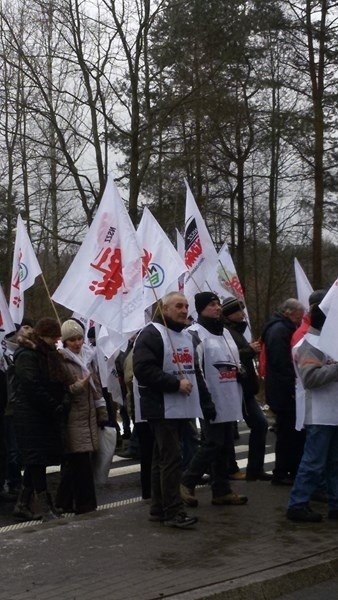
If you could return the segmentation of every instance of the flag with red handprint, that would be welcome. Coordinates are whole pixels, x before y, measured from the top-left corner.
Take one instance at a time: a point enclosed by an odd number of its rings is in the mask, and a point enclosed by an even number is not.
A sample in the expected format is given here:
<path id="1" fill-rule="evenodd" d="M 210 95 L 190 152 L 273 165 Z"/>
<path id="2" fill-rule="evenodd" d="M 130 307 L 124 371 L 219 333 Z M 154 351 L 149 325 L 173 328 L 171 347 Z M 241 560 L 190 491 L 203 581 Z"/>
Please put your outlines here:
<path id="1" fill-rule="evenodd" d="M 73 262 L 61 283 L 53 295 L 53 300 L 106 327 L 121 334 L 132 332 L 141 328 L 144 324 L 142 266 L 142 252 L 137 243 L 135 230 L 112 177 L 109 176 L 105 190 L 95 217 L 85 238 Z"/>
<path id="2" fill-rule="evenodd" d="M 145 309 L 161 298 L 167 293 L 172 290 L 174 284 L 178 290 L 178 279 L 187 269 L 183 261 L 165 233 L 157 221 L 147 207 L 145 206 L 141 220 L 136 233 L 139 246 L 143 248 L 143 278 L 144 288 L 143 305 Z"/>
<path id="3" fill-rule="evenodd" d="M 1 284 L 0 287 L 0 342 L 7 334 L 15 331 L 15 325 L 11 316 L 7 302 Z"/>
<path id="4" fill-rule="evenodd" d="M 9 307 L 10 313 L 14 322 L 20 324 L 23 318 L 24 312 L 24 292 L 33 285 L 37 276 L 41 274 L 41 269 L 34 252 L 33 248 L 22 219 L 19 214 L 17 220 L 16 236 L 13 259 L 12 275 L 10 291 L 10 298 Z"/>

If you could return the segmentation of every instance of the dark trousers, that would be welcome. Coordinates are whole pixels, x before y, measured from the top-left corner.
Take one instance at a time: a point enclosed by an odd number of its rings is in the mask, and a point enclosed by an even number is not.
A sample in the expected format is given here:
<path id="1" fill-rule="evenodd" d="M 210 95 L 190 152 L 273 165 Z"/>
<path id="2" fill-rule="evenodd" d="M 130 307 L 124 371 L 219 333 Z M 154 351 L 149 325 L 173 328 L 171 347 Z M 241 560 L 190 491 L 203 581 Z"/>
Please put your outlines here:
<path id="1" fill-rule="evenodd" d="M 142 496 L 143 499 L 151 498 L 151 474 L 152 460 L 154 441 L 154 437 L 153 432 L 148 422 L 140 422 L 134 424 L 134 429 L 136 432 L 139 444 L 140 464 L 140 473 Z"/>
<path id="2" fill-rule="evenodd" d="M 97 504 L 92 464 L 90 451 L 82 453 L 77 453 L 67 454 L 64 458 L 61 465 L 61 477 L 55 501 L 55 505 L 61 508 L 66 512 L 74 512 L 77 514 L 85 513 L 97 509 Z"/>
<path id="3" fill-rule="evenodd" d="M 5 415 L 5 430 L 6 452 L 6 475 L 8 486 L 10 490 L 18 489 L 21 485 L 22 479 L 21 473 L 22 465 L 22 460 L 20 451 L 17 444 L 14 423 L 14 419 L 12 415 Z"/>
<path id="4" fill-rule="evenodd" d="M 2 410 L 0 413 L 0 492 L 5 484 L 6 478 L 6 455 L 5 432 L 5 416 Z"/>
<path id="5" fill-rule="evenodd" d="M 152 479 L 151 483 L 152 491 L 152 499 L 150 512 L 153 514 L 163 514 L 164 519 L 171 519 L 182 510 L 183 506 L 179 490 L 182 472 L 182 456 L 181 439 L 186 420 L 178 419 L 161 419 L 149 421 L 154 437 L 154 445 L 152 463 Z"/>
<path id="6" fill-rule="evenodd" d="M 182 441 L 182 467 L 183 471 L 187 470 L 189 466 L 199 447 L 200 443 L 199 436 L 195 420 L 188 420 L 183 430 Z"/>
<path id="7" fill-rule="evenodd" d="M 211 424 L 205 420 L 204 427 L 204 438 L 200 447 L 192 460 L 188 469 L 183 475 L 182 482 L 186 487 L 193 489 L 199 482 L 203 474 L 210 469 L 212 482 L 211 484 L 213 497 L 219 497 L 231 492 L 231 489 L 228 477 L 229 459 L 233 446 L 233 431 L 231 422 Z"/>
<path id="8" fill-rule="evenodd" d="M 46 465 L 26 465 L 24 470 L 23 483 L 25 488 L 34 491 L 38 494 L 47 490 L 47 484 Z"/>
<path id="9" fill-rule="evenodd" d="M 295 430 L 295 424 L 296 418 L 294 410 L 276 413 L 276 433 L 275 456 L 275 467 L 273 471 L 273 477 L 276 479 L 282 479 L 289 475 L 295 477 L 303 454 L 305 439 L 305 430 L 299 431 Z"/>
<path id="10" fill-rule="evenodd" d="M 250 428 L 248 458 L 247 467 L 246 472 L 252 475 L 256 475 L 264 471 L 265 446 L 268 427 L 268 423 L 266 418 L 255 397 L 246 397 L 243 403 L 243 417 L 248 427 Z"/>

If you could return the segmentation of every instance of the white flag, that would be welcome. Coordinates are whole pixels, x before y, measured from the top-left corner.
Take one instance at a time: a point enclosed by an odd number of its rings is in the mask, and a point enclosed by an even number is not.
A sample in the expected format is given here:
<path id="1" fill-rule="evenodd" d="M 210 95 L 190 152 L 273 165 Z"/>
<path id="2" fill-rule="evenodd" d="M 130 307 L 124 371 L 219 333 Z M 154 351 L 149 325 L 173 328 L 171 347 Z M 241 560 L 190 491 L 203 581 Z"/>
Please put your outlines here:
<path id="1" fill-rule="evenodd" d="M 335 291 L 338 285 L 338 279 L 336 279 L 319 305 L 319 307 L 325 315 L 329 315 L 328 314 L 333 296 L 334 298 Z"/>
<path id="2" fill-rule="evenodd" d="M 178 290 L 178 281 L 180 276 L 187 271 L 185 264 L 159 224 L 146 206 L 143 212 L 142 218 L 137 230 L 137 239 L 140 247 L 143 248 L 144 301 L 143 305 L 145 309 L 164 296 L 174 283 Z"/>
<path id="3" fill-rule="evenodd" d="M 218 254 L 214 268 L 209 276 L 209 281 L 211 289 L 220 297 L 221 301 L 223 301 L 228 297 L 233 296 L 245 304 L 244 293 L 236 271 L 236 269 L 227 244 L 225 242 Z"/>
<path id="4" fill-rule="evenodd" d="M 13 321 L 18 324 L 21 324 L 24 314 L 24 292 L 33 285 L 37 276 L 41 274 L 41 269 L 36 257 L 24 224 L 20 215 L 18 215 L 13 261 L 9 308 Z"/>
<path id="5" fill-rule="evenodd" d="M 2 341 L 5 336 L 10 333 L 15 331 L 16 329 L 15 325 L 11 316 L 7 302 L 1 284 L 0 287 L 0 341 Z"/>
<path id="6" fill-rule="evenodd" d="M 185 260 L 185 244 L 184 239 L 180 232 L 176 228 L 176 243 L 177 251 L 182 260 Z M 183 275 L 179 278 L 178 283 L 178 290 L 183 293 L 184 289 L 184 282 L 185 276 Z"/>
<path id="7" fill-rule="evenodd" d="M 323 326 L 320 334 L 319 345 L 320 348 L 323 352 L 336 361 L 338 361 L 338 280 L 335 282 L 319 306 L 326 315 L 326 319 Z M 327 312 L 322 309 L 322 305 L 325 301 L 325 300 L 329 294 L 329 302 Z"/>
<path id="8" fill-rule="evenodd" d="M 297 298 L 308 311 L 309 309 L 309 296 L 314 291 L 305 273 L 300 265 L 298 260 L 294 257 L 294 264 L 295 274 L 297 293 Z"/>
<path id="9" fill-rule="evenodd" d="M 135 331 L 144 326 L 142 267 L 142 254 L 137 243 L 135 230 L 112 177 L 109 176 L 101 202 L 86 237 L 63 280 L 52 297 L 55 301 L 121 334 Z"/>
<path id="10" fill-rule="evenodd" d="M 214 270 L 217 263 L 217 253 L 205 223 L 198 208 L 187 182 L 185 182 L 187 190 L 186 197 L 185 228 L 184 238 L 185 246 L 185 263 L 189 271 L 185 276 L 184 291 L 190 305 L 190 309 L 194 308 L 194 297 L 197 292 L 210 290 L 209 278 L 211 270 Z"/>

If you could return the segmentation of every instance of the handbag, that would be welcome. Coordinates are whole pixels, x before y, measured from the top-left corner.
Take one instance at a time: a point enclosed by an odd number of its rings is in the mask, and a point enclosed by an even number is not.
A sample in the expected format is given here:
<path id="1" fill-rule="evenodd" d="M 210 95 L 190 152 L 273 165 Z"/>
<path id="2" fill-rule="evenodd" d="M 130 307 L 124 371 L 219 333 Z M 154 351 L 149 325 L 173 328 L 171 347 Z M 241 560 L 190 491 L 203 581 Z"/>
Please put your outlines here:
<path id="1" fill-rule="evenodd" d="M 99 446 L 93 457 L 93 466 L 94 480 L 97 485 L 105 485 L 108 480 L 109 472 L 116 446 L 116 440 L 117 434 L 115 428 L 107 424 L 98 428 L 98 434 Z"/>

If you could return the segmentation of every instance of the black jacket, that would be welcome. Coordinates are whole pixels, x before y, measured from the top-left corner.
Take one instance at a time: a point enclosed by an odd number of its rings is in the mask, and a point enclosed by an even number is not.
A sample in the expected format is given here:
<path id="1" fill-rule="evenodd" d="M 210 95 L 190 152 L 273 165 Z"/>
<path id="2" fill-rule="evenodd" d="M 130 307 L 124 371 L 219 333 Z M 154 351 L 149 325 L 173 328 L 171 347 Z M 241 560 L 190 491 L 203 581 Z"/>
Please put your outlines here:
<path id="1" fill-rule="evenodd" d="M 176 393 L 179 389 L 179 380 L 173 375 L 163 371 L 163 363 L 164 355 L 163 340 L 161 334 L 154 326 L 150 324 L 143 329 L 136 340 L 134 347 L 133 358 L 133 371 L 139 385 L 141 412 L 142 418 L 147 420 L 156 419 L 163 419 L 165 414 L 164 400 L 163 393 Z M 195 355 L 195 370 L 199 392 L 202 411 L 206 418 L 209 418 L 209 411 L 214 411 L 214 404 L 208 391 L 198 363 L 197 355 Z M 182 328 L 167 320 L 167 325 L 169 329 L 180 331 Z M 160 318 L 156 321 L 163 324 Z"/>
<path id="2" fill-rule="evenodd" d="M 296 329 L 296 325 L 288 318 L 280 313 L 276 312 L 265 326 L 262 335 L 262 340 L 265 345 L 266 359 L 266 369 L 265 386 L 266 400 L 272 410 L 278 412 L 295 411 L 295 373 L 293 365 L 291 350 L 291 338 L 293 333 Z"/>
<path id="3" fill-rule="evenodd" d="M 60 463 L 62 450 L 61 430 L 63 413 L 63 403 L 65 395 L 66 384 L 57 378 L 54 382 L 50 375 L 50 358 L 49 353 L 55 353 L 56 364 L 63 360 L 55 350 L 50 348 L 45 344 L 36 345 L 28 340 L 25 345 L 17 350 L 14 355 L 14 363 L 15 367 L 14 382 L 15 389 L 14 420 L 17 440 L 22 456 L 24 465 L 56 465 Z"/>
<path id="4" fill-rule="evenodd" d="M 252 348 L 244 336 L 244 334 L 247 324 L 245 321 L 239 322 L 234 322 L 224 318 L 224 324 L 226 328 L 231 334 L 239 351 L 240 360 L 245 370 L 245 375 L 242 377 L 241 382 L 243 390 L 244 399 L 253 397 L 259 390 L 259 381 L 253 361 L 256 356 L 256 352 Z"/>

